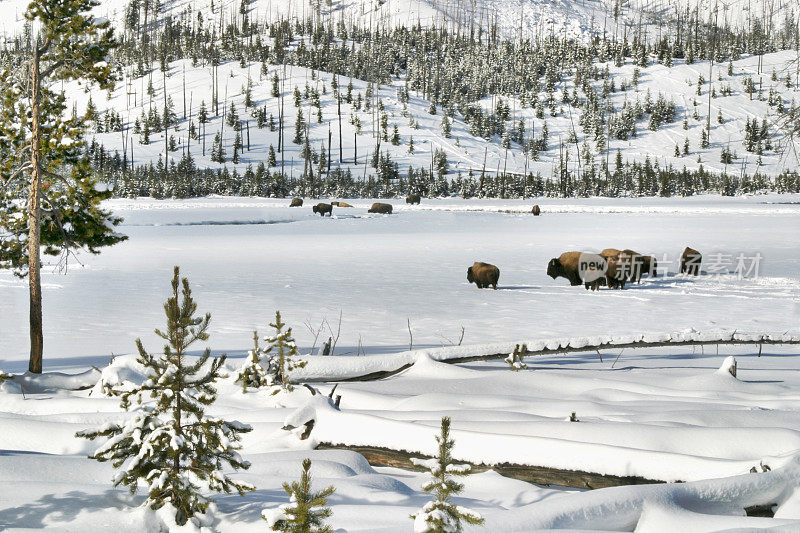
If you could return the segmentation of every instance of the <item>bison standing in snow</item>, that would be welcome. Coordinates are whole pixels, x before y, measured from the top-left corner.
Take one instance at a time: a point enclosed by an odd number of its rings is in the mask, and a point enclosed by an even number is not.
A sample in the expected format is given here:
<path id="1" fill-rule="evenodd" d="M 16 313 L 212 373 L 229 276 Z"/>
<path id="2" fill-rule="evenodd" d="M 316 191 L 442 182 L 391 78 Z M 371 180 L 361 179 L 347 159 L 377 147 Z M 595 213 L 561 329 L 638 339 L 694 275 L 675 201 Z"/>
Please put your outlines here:
<path id="1" fill-rule="evenodd" d="M 496 291 L 500 273 L 499 268 L 494 265 L 482 262 L 475 262 L 472 266 L 467 269 L 467 279 L 469 283 L 475 283 L 479 289 L 486 288 L 491 284 Z"/>
<path id="2" fill-rule="evenodd" d="M 303 199 L 299 198 L 295 198 L 291 200 L 290 207 L 302 207 L 303 205 Z"/>
<path id="3" fill-rule="evenodd" d="M 379 203 L 377 202 L 372 204 L 371 208 L 367 211 L 369 213 L 388 214 L 392 214 L 393 208 L 391 204 L 383 203 Z"/>
<path id="4" fill-rule="evenodd" d="M 541 211 L 540 212 L 540 208 L 538 205 L 534 205 L 531 211 L 531 213 L 535 216 L 539 216 Z"/>
<path id="5" fill-rule="evenodd" d="M 700 275 L 700 268 L 702 260 L 702 256 L 700 252 L 689 247 L 686 247 L 681 257 L 680 266 L 680 272 L 696 276 Z"/>
<path id="6" fill-rule="evenodd" d="M 419 205 L 421 201 L 421 199 L 420 195 L 416 194 L 412 194 L 407 196 L 406 201 L 407 204 L 415 204 Z"/>
<path id="7" fill-rule="evenodd" d="M 330 216 L 332 216 L 332 212 L 333 206 L 327 203 L 319 203 L 312 208 L 314 213 L 320 214 L 320 216 L 324 216 L 326 213 Z"/>
<path id="8" fill-rule="evenodd" d="M 575 251 L 562 253 L 558 258 L 552 258 L 548 264 L 547 271 L 547 275 L 554 279 L 561 277 L 566 278 L 572 286 L 577 286 L 582 284 L 583 280 L 580 275 L 579 264 L 581 252 Z"/>

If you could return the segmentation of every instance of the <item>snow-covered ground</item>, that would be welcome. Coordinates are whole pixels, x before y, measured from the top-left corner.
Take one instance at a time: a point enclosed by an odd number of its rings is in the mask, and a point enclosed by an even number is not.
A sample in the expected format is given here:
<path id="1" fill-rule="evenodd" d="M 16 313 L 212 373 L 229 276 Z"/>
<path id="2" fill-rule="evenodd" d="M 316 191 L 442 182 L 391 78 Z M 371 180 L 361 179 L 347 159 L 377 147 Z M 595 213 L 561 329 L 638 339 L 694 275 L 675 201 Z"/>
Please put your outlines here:
<path id="1" fill-rule="evenodd" d="M 66 276 L 50 265 L 44 268 L 45 364 L 104 364 L 110 355 L 131 352 L 137 336 L 152 344 L 173 265 L 179 265 L 191 281 L 202 308 L 212 313 L 212 346 L 215 351 L 240 354 L 249 347 L 253 329 L 263 329 L 278 308 L 303 347 L 313 343 L 306 321 L 316 330 L 324 320 L 336 331 L 341 311 L 342 325 L 337 354 L 378 353 L 408 349 L 410 320 L 415 347 L 457 344 L 464 326 L 464 344 L 579 335 L 662 333 L 692 328 L 761 333 L 797 332 L 800 309 L 800 234 L 800 207 L 797 196 L 757 196 L 732 199 L 705 196 L 686 199 L 482 201 L 428 200 L 413 208 L 395 200 L 396 215 L 368 215 L 369 200 L 349 200 L 355 208 L 334 208 L 334 218 L 313 216 L 310 198 L 303 208 L 288 208 L 288 200 L 220 198 L 171 201 L 115 200 L 108 205 L 126 220 L 121 230 L 131 239 L 96 256 L 79 255 L 82 266 L 72 261 Z M 670 273 L 620 291 L 592 293 L 546 276 L 547 261 L 569 250 L 600 250 L 612 247 L 656 255 L 661 269 Z M 0 274 L 0 369 L 21 371 L 27 351 L 27 284 L 6 271 Z M 740 253 L 748 270 L 759 253 L 758 278 L 739 279 L 735 274 L 688 279 L 676 274 L 679 255 L 687 244 L 705 254 L 704 268 L 714 271 L 714 263 L 734 271 Z M 475 261 L 491 262 L 501 268 L 499 291 L 478 290 L 466 281 L 466 269 Z M 541 217 L 503 211 L 528 210 L 534 201 L 543 208 Z M 326 326 L 317 347 L 330 335 Z"/>
<path id="2" fill-rule="evenodd" d="M 395 201 L 395 215 L 368 215 L 369 200 L 348 200 L 355 208 L 335 208 L 333 218 L 313 216 L 309 198 L 303 208 L 288 208 L 288 199 L 208 198 L 189 200 L 113 200 L 107 205 L 126 219 L 122 229 L 131 239 L 96 256 L 81 255 L 66 275 L 44 268 L 45 368 L 84 375 L 7 383 L 0 394 L 0 523 L 7 528 L 93 529 L 124 531 L 159 530 L 159 518 L 138 507 L 144 497 L 111 488 L 112 467 L 84 458 L 98 444 L 74 438 L 74 433 L 121 417 L 118 401 L 93 392 L 60 390 L 66 384 L 93 384 L 112 353 L 118 356 L 105 375 L 139 379 L 130 357 L 137 336 L 154 352 L 162 345 L 151 331 L 161 325 L 172 265 L 179 264 L 190 280 L 200 311 L 213 313 L 210 344 L 216 353 L 229 353 L 228 370 L 238 367 L 257 327 L 262 333 L 278 308 L 306 353 L 313 342 L 305 321 L 315 330 L 325 318 L 334 332 L 342 315 L 337 355 L 374 364 L 374 358 L 355 355 L 358 350 L 374 356 L 408 350 L 410 321 L 415 348 L 457 345 L 464 326 L 463 352 L 474 353 L 476 344 L 556 338 L 653 334 L 686 330 L 800 335 L 800 197 L 768 195 L 732 198 L 701 196 L 684 199 L 588 199 L 509 201 L 438 199 L 411 206 Z M 244 455 L 254 467 L 235 476 L 259 487 L 245 497 L 220 496 L 212 528 L 221 531 L 264 531 L 261 510 L 287 502 L 280 483 L 298 477 L 302 458 L 311 456 L 315 486 L 336 485 L 331 523 L 337 531 L 409 531 L 409 515 L 425 504 L 424 474 L 370 466 L 355 452 L 310 450 L 317 441 L 384 446 L 431 454 L 439 418 L 452 416 L 456 458 L 479 463 L 506 462 L 686 481 L 691 483 L 579 491 L 540 487 L 486 472 L 469 477 L 459 503 L 485 515 L 485 531 L 529 531 L 540 528 L 668 532 L 677 519 L 687 531 L 776 526 L 797 532 L 800 435 L 800 369 L 796 347 L 765 346 L 760 359 L 754 346 L 719 348 L 664 348 L 616 352 L 543 356 L 526 358 L 529 370 L 513 373 L 500 361 L 449 366 L 417 353 L 415 366 L 382 381 L 339 384 L 340 412 L 301 387 L 290 396 L 243 393 L 228 377 L 220 386 L 220 400 L 209 412 L 253 425 L 255 431 L 244 436 Z M 630 248 L 657 256 L 666 274 L 621 291 L 590 292 L 546 276 L 547 261 L 565 250 L 599 250 L 607 247 Z M 4 271 L 0 275 L 0 369 L 22 373 L 27 355 L 27 285 Z M 734 274 L 688 278 L 676 274 L 675 260 L 687 244 L 705 253 L 704 270 L 712 270 L 715 254 L 761 256 L 757 279 Z M 499 290 L 478 290 L 466 281 L 465 268 L 480 259 L 501 268 Z M 318 422 L 306 442 L 279 428 L 312 413 Z M 742 517 L 744 506 L 778 503 L 776 519 Z M 738 379 L 718 369 L 729 354 L 738 359 Z M 305 371 L 324 368 L 335 358 L 319 357 Z M 540 218 L 525 213 L 534 202 L 543 208 Z M 771 472 L 747 474 L 765 463 Z M 567 422 L 573 411 L 581 422 Z"/>
<path id="3" fill-rule="evenodd" d="M 439 418 L 453 417 L 456 459 L 481 463 L 511 462 L 685 480 L 689 483 L 624 487 L 584 492 L 556 487 L 539 487 L 489 471 L 469 476 L 456 503 L 474 508 L 486 517 L 486 527 L 469 531 L 530 531 L 547 528 L 618 531 L 671 531 L 677 519 L 692 531 L 718 531 L 726 528 L 784 526 L 780 531 L 796 531 L 800 526 L 796 490 L 800 483 L 797 454 L 800 447 L 800 400 L 795 392 L 800 384 L 795 350 L 768 348 L 759 359 L 751 350 L 725 348 L 720 355 L 683 349 L 626 352 L 615 366 L 608 358 L 602 364 L 594 354 L 528 358 L 529 370 L 510 372 L 503 362 L 448 366 L 423 357 L 405 373 L 379 382 L 339 384 L 340 412 L 302 387 L 290 395 L 244 394 L 230 377 L 219 386 L 220 398 L 209 413 L 249 423 L 254 431 L 244 436 L 242 452 L 253 468 L 234 477 L 254 484 L 258 489 L 242 498 L 235 495 L 219 496 L 210 531 L 264 531 L 260 511 L 287 502 L 279 483 L 298 477 L 300 460 L 310 456 L 315 487 L 336 486 L 330 522 L 338 532 L 409 532 L 409 516 L 428 500 L 421 490 L 424 474 L 391 468 L 372 468 L 356 452 L 309 449 L 318 441 L 381 445 L 431 454 Z M 0 438 L 0 523 L 7 528 L 46 528 L 58 531 L 159 531 L 160 518 L 138 506 L 144 498 L 111 488 L 112 467 L 84 458 L 96 444 L 74 438 L 74 432 L 121 418 L 118 401 L 88 390 L 73 392 L 38 386 L 27 380 L 24 397 L 13 383 L 0 392 L 0 414 L 4 429 Z M 318 421 L 308 441 L 280 429 L 285 423 L 299 423 L 310 413 Z M 776 519 L 743 517 L 743 507 L 776 503 Z M 112 374 L 139 380 L 128 355 L 116 358 Z M 729 352 L 738 358 L 738 379 L 717 368 Z M 93 371 L 69 382 L 92 382 L 98 375 Z M 240 361 L 232 360 L 227 369 L 234 370 Z M 567 421 L 573 411 L 581 422 Z"/>

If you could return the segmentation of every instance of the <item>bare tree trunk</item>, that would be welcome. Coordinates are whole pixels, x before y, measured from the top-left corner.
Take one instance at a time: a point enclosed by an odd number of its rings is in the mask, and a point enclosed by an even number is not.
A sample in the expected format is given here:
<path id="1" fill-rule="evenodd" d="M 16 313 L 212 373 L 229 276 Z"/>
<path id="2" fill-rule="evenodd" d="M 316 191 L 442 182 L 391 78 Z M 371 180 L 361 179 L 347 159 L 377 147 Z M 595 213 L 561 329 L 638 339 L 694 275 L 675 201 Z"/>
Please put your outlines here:
<path id="1" fill-rule="evenodd" d="M 32 134 L 31 138 L 32 172 L 28 203 L 28 225 L 29 229 L 28 246 L 28 265 L 30 308 L 30 346 L 29 371 L 35 373 L 42 373 L 43 338 L 42 315 L 42 300 L 40 264 L 41 204 L 40 131 L 39 117 L 40 93 L 39 50 L 35 44 L 33 53 L 31 95 L 32 114 L 31 125 Z"/>

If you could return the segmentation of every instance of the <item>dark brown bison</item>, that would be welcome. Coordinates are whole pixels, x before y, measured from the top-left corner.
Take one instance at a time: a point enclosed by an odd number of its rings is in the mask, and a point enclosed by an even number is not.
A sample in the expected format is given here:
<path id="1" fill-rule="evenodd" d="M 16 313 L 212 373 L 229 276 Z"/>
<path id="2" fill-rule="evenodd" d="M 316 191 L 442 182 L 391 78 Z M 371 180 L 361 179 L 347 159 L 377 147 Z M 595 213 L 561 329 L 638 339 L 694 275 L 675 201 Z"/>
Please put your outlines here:
<path id="1" fill-rule="evenodd" d="M 381 203 L 373 203 L 371 207 L 368 211 L 368 213 L 388 214 L 392 214 L 393 208 L 391 204 Z"/>
<path id="2" fill-rule="evenodd" d="M 541 212 L 540 208 L 538 205 L 534 205 L 531 211 L 531 213 L 535 216 L 539 216 Z"/>
<path id="3" fill-rule="evenodd" d="M 332 216 L 332 212 L 333 206 L 327 203 L 319 203 L 313 207 L 313 212 L 319 214 L 323 217 L 326 213 L 330 216 Z"/>
<path id="4" fill-rule="evenodd" d="M 547 271 L 547 275 L 554 279 L 561 277 L 566 278 L 572 286 L 582 285 L 583 281 L 580 275 L 579 263 L 581 252 L 575 251 L 562 253 L 558 258 L 552 258 L 548 264 Z"/>
<path id="5" fill-rule="evenodd" d="M 467 279 L 469 283 L 475 283 L 479 289 L 486 288 L 491 284 L 496 291 L 500 272 L 498 268 L 494 265 L 482 262 L 475 262 L 472 266 L 467 269 Z"/>
<path id="6" fill-rule="evenodd" d="M 419 205 L 421 201 L 421 199 L 420 195 L 416 194 L 412 194 L 407 196 L 406 201 L 407 204 L 415 204 Z"/>
<path id="7" fill-rule="evenodd" d="M 626 272 L 628 281 L 639 283 L 643 275 L 647 274 L 648 276 L 657 277 L 657 262 L 656 257 L 644 255 L 629 249 L 625 249 L 622 253 L 628 254 L 631 258 L 631 264 L 626 266 Z"/>
<path id="8" fill-rule="evenodd" d="M 303 205 L 303 199 L 299 198 L 295 198 L 291 200 L 290 207 L 302 207 Z"/>
<path id="9" fill-rule="evenodd" d="M 702 260 L 702 256 L 700 252 L 689 247 L 686 247 L 681 257 L 680 266 L 680 272 L 696 276 L 700 275 L 700 269 Z"/>
<path id="10" fill-rule="evenodd" d="M 347 203 L 339 201 L 333 201 L 335 202 L 331 202 L 331 205 L 342 208 L 352 208 L 353 206 Z"/>

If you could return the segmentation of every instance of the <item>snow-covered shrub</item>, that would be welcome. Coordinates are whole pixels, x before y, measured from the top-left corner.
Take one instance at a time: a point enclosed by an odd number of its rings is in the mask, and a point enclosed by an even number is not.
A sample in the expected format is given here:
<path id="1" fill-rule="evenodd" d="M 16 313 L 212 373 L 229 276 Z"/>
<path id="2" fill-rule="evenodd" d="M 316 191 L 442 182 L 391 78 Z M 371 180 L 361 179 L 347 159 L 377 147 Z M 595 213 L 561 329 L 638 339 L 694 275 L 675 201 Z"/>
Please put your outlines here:
<path id="1" fill-rule="evenodd" d="M 332 528 L 324 523 L 324 519 L 330 517 L 332 513 L 331 509 L 327 507 L 327 498 L 335 492 L 335 488 L 330 486 L 318 492 L 312 492 L 310 470 L 312 460 L 305 458 L 302 464 L 303 469 L 300 480 L 290 483 L 284 483 L 283 487 L 290 498 L 290 503 L 284 504 L 275 509 L 264 509 L 261 514 L 272 530 L 288 533 L 332 533 Z"/>
<path id="2" fill-rule="evenodd" d="M 504 360 L 509 366 L 512 371 L 517 371 L 527 369 L 527 365 L 523 361 L 523 357 L 526 352 L 527 354 L 527 347 L 524 343 L 521 347 L 518 343 L 514 349 Z"/>
<path id="3" fill-rule="evenodd" d="M 418 513 L 410 515 L 414 520 L 414 533 L 458 533 L 462 531 L 462 521 L 475 525 L 483 524 L 484 520 L 478 513 L 467 508 L 455 505 L 451 501 L 451 496 L 458 494 L 463 490 L 463 485 L 454 480 L 452 476 L 464 476 L 470 474 L 471 466 L 467 464 L 457 464 L 453 462 L 451 454 L 454 442 L 449 436 L 450 428 L 450 417 L 443 417 L 441 423 L 441 434 L 435 437 L 439 446 L 439 452 L 437 457 L 429 459 L 411 458 L 412 463 L 427 470 L 433 478 L 423 486 L 423 490 L 434 495 L 434 499 L 426 504 Z"/>
<path id="4" fill-rule="evenodd" d="M 215 382 L 226 357 L 210 359 L 209 348 L 196 360 L 187 360 L 186 349 L 195 342 L 207 340 L 210 315 L 195 318 L 196 304 L 193 300 L 187 278 L 182 279 L 182 299 L 179 293 L 179 269 L 175 266 L 171 295 L 164 306 L 167 319 L 166 332 L 156 330 L 156 334 L 168 342 L 162 354 L 151 354 L 145 351 L 141 341 L 137 338 L 138 362 L 147 369 L 147 379 L 140 385 L 120 394 L 122 408 L 134 415 L 122 424 L 109 423 L 97 429 L 78 432 L 76 436 L 91 439 L 106 437 L 105 441 L 91 457 L 101 462 L 110 461 L 117 470 L 113 480 L 115 486 L 126 485 L 134 493 L 141 481 L 148 487 L 147 503 L 154 511 L 168 506 L 177 524 L 184 525 L 192 518 L 205 512 L 212 500 L 200 492 L 237 492 L 241 495 L 255 487 L 234 481 L 222 472 L 223 463 L 235 469 L 248 469 L 250 464 L 240 457 L 240 433 L 251 431 L 249 426 L 206 416 L 203 409 L 216 400 Z"/>
<path id="5" fill-rule="evenodd" d="M 248 387 L 257 388 L 273 385 L 279 381 L 279 370 L 274 358 L 266 357 L 264 351 L 259 344 L 258 332 L 254 330 L 254 345 L 253 349 L 249 350 L 245 361 L 240 368 L 236 376 L 235 382 L 241 384 L 245 393 Z"/>

